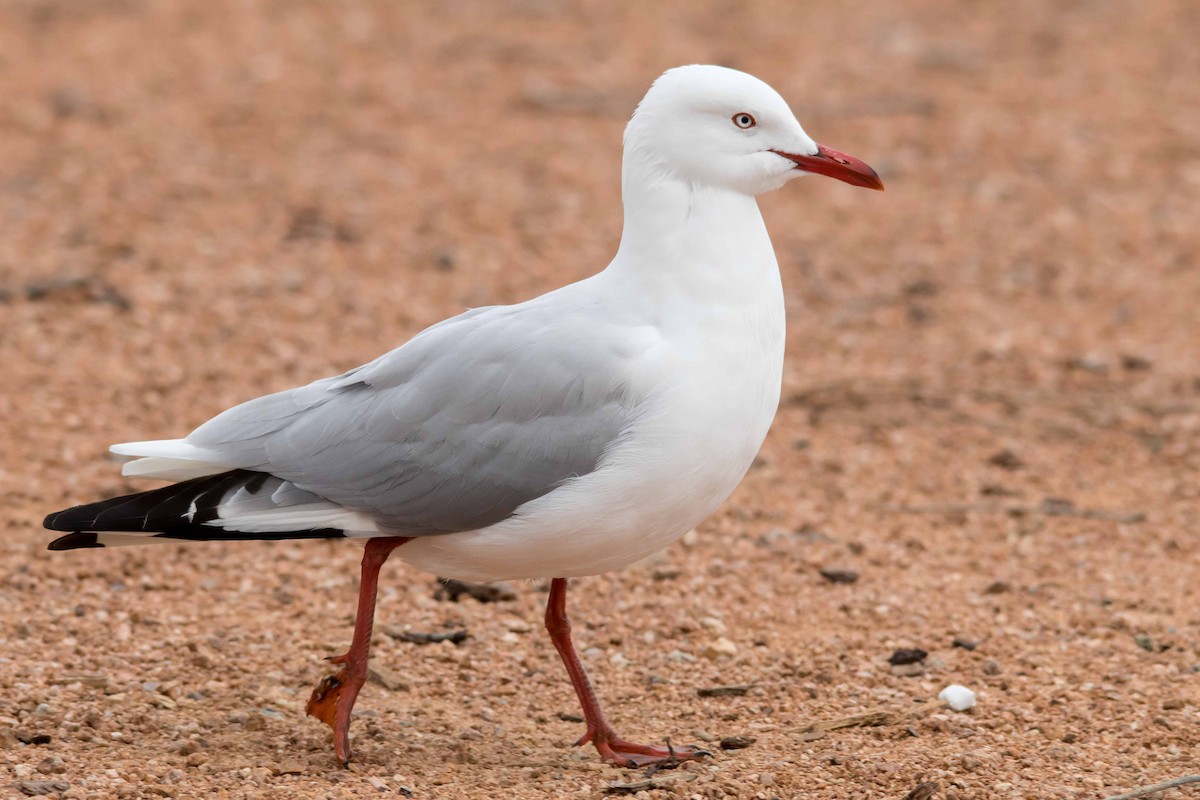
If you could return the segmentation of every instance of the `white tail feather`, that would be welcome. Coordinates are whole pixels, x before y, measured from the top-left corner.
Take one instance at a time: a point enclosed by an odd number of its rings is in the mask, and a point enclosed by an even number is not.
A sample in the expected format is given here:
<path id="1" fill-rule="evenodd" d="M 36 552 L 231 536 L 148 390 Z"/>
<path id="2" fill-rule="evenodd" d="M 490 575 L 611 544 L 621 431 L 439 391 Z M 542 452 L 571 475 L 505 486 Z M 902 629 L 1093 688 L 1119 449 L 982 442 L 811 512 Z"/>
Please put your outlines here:
<path id="1" fill-rule="evenodd" d="M 117 443 L 109 447 L 110 452 L 117 455 L 132 457 L 154 457 L 175 459 L 185 461 L 196 461 L 216 465 L 221 464 L 222 458 L 218 452 L 208 448 L 198 447 L 182 439 Z"/>
<path id="2" fill-rule="evenodd" d="M 155 457 L 136 458 L 122 465 L 122 475 L 128 477 L 139 477 L 154 478 L 177 482 L 221 473 L 228 470 L 228 467 L 202 462 L 171 458 Z"/>

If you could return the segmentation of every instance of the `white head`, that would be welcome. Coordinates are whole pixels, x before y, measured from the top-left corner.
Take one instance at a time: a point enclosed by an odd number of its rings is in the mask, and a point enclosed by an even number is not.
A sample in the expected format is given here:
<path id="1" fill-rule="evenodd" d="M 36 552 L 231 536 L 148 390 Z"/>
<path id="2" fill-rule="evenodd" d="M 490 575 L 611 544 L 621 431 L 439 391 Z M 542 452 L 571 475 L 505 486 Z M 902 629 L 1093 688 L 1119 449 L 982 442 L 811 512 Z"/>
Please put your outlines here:
<path id="1" fill-rule="evenodd" d="M 769 85 L 747 74 L 718 66 L 694 65 L 671 69 L 656 80 L 631 119 L 625 131 L 625 166 L 648 164 L 683 181 L 753 195 L 776 189 L 794 177 L 810 172 L 827 175 L 852 184 L 881 190 L 883 186 L 877 175 L 866 163 L 816 144 L 804 131 L 783 99 Z"/>

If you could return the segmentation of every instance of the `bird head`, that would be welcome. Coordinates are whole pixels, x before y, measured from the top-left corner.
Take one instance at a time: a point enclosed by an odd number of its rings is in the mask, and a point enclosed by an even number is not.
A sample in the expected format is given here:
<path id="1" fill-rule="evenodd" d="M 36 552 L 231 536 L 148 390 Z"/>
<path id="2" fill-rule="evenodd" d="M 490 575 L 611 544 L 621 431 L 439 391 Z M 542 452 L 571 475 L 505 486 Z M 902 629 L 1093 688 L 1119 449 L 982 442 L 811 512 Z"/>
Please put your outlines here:
<path id="1" fill-rule="evenodd" d="M 884 185 L 874 170 L 862 161 L 812 141 L 781 96 L 767 84 L 747 74 L 719 66 L 693 65 L 670 69 L 654 82 L 625 130 L 625 161 L 651 164 L 667 174 L 693 184 L 722 188 L 753 196 L 770 191 L 803 174 L 821 174 L 857 186 L 882 190 Z"/>

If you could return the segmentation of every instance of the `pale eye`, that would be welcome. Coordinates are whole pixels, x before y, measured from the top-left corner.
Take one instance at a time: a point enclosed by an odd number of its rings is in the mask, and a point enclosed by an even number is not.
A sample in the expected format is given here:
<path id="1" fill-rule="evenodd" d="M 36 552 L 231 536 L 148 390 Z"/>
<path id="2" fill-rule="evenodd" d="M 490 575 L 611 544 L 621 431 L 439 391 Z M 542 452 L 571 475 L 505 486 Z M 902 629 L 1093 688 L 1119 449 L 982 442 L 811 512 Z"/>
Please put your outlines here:
<path id="1" fill-rule="evenodd" d="M 748 129 L 756 126 L 757 122 L 754 116 L 746 112 L 740 112 L 732 116 L 733 123 L 739 128 L 744 129 Z"/>

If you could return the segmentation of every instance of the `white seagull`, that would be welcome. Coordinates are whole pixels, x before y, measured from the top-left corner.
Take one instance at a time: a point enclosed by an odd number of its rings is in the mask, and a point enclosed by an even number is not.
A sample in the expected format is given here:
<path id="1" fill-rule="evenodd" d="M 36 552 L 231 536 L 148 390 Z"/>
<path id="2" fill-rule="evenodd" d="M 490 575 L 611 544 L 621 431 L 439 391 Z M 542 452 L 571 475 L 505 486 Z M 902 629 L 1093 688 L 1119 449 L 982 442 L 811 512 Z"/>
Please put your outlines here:
<path id="1" fill-rule="evenodd" d="M 467 580 L 552 579 L 545 623 L 582 704 L 587 730 L 577 744 L 592 742 L 606 761 L 632 767 L 705 756 L 699 748 L 643 745 L 621 739 L 606 718 L 572 644 L 565 608 L 567 579 L 619 569 L 664 548 L 716 510 L 747 472 L 777 411 L 784 354 L 785 312 L 777 261 L 755 198 L 809 172 L 880 191 L 883 183 L 869 165 L 812 141 L 778 93 L 751 75 L 713 65 L 672 68 L 655 81 L 625 129 L 622 171 L 624 230 L 616 256 L 599 274 L 520 304 L 477 308 L 437 324 L 367 365 L 297 388 L 255 399 L 225 411 L 181 439 L 116 444 L 111 452 L 134 459 L 123 465 L 123 475 L 178 481 L 167 487 L 51 513 L 44 527 L 66 533 L 48 545 L 53 550 L 158 542 L 346 537 L 366 541 L 353 643 L 314 691 L 306 710 L 333 727 L 337 761 L 348 764 L 350 711 L 366 678 L 379 569 L 391 553 L 427 572 Z"/>

